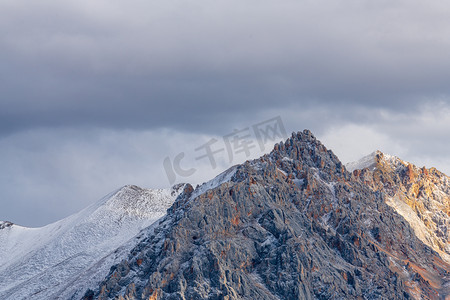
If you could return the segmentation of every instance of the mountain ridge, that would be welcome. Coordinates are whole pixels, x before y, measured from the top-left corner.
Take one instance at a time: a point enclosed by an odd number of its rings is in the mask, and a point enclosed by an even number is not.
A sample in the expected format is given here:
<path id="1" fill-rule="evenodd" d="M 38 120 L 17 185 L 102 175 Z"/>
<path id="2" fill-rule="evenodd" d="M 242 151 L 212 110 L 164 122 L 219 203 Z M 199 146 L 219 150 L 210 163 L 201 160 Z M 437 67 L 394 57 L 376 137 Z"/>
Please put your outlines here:
<path id="1" fill-rule="evenodd" d="M 138 244 L 123 262 L 112 267 L 110 273 L 97 289 L 87 291 L 83 299 L 312 299 L 345 298 L 349 299 L 394 297 L 401 299 L 426 297 L 432 299 L 447 296 L 450 266 L 441 259 L 439 254 L 419 240 L 410 226 L 394 209 L 385 203 L 383 193 L 374 190 L 352 176 L 335 155 L 316 139 L 309 130 L 305 130 L 276 145 L 271 153 L 238 166 L 229 180 L 199 194 L 188 185 L 153 232 Z"/>
<path id="2" fill-rule="evenodd" d="M 258 158 L 232 167 L 196 188 L 189 184 L 179 184 L 170 189 L 149 190 L 130 185 L 120 188 L 79 213 L 50 225 L 36 247 L 24 254 L 16 255 L 15 262 L 2 253 L 15 251 L 5 241 L 6 233 L 18 229 L 35 234 L 39 229 L 29 229 L 7 222 L 0 222 L 0 256 L 6 264 L 0 258 L 0 298 L 5 299 L 118 299 L 290 299 L 423 299 L 447 299 L 450 295 L 450 265 L 445 256 L 445 239 L 448 209 L 435 203 L 446 203 L 450 189 L 448 177 L 435 169 L 418 168 L 395 157 L 376 151 L 348 168 L 308 130 L 294 133 L 285 141 L 276 144 L 271 152 Z M 429 219 L 426 228 L 417 227 L 417 222 L 425 223 L 427 211 L 446 214 Z M 82 239 L 73 239 L 73 228 Z M 429 235 L 422 235 L 418 229 L 427 231 Z M 63 249 L 57 255 L 51 249 Z"/>

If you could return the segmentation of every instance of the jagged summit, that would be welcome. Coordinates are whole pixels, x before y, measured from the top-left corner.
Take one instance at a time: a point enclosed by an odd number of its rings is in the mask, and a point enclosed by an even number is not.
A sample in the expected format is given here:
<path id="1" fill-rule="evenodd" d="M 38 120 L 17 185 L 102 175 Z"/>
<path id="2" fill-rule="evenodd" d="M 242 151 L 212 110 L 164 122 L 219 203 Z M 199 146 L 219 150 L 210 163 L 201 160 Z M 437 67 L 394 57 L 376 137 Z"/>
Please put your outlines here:
<path id="1" fill-rule="evenodd" d="M 258 159 L 246 163 L 258 168 L 267 168 L 267 162 L 275 162 L 279 169 L 289 174 L 294 173 L 301 177 L 300 173 L 301 165 L 307 165 L 314 168 L 320 169 L 326 173 L 343 176 L 345 172 L 341 162 L 330 149 L 329 151 L 319 140 L 317 140 L 310 130 L 306 129 L 302 131 L 292 133 L 291 137 L 274 145 L 273 149 L 270 153 L 265 155 Z M 196 187 L 192 194 L 192 199 L 213 188 L 217 187 L 226 182 L 232 181 L 236 174 L 242 174 L 242 170 L 247 164 L 231 166 L 230 168 L 218 175 L 213 179 Z"/>
<path id="2" fill-rule="evenodd" d="M 305 130 L 302 132 L 292 133 L 291 137 L 284 142 L 280 142 L 274 146 L 274 150 L 268 156 L 271 160 L 276 162 L 279 167 L 289 174 L 294 173 L 303 178 L 305 176 L 299 175 L 303 169 L 310 168 L 320 170 L 321 176 L 328 180 L 335 180 L 340 177 L 348 179 L 351 176 L 346 171 L 343 165 L 337 156 L 332 151 L 327 149 L 309 130 Z"/>
<path id="3" fill-rule="evenodd" d="M 290 138 L 283 142 L 280 142 L 274 145 L 274 150 L 268 155 L 277 157 L 279 156 L 288 157 L 294 159 L 310 158 L 310 155 L 317 152 L 319 153 L 326 152 L 332 154 L 332 151 L 328 151 L 324 145 L 318 140 L 315 137 L 308 129 L 303 130 L 305 131 L 293 132 Z M 339 161 L 339 159 L 333 154 L 329 156 L 334 160 Z"/>
<path id="4" fill-rule="evenodd" d="M 197 186 L 193 192 L 193 198 L 211 189 L 219 186 L 223 183 L 233 180 L 234 175 L 240 170 L 247 164 L 254 166 L 258 168 L 267 167 L 267 165 L 260 163 L 275 162 L 279 168 L 288 173 L 298 173 L 302 164 L 325 171 L 330 174 L 336 175 L 336 171 L 344 176 L 345 171 L 341 162 L 333 152 L 329 150 L 314 136 L 310 130 L 306 129 L 302 131 L 292 133 L 291 137 L 274 145 L 273 149 L 270 153 L 265 155 L 258 159 L 239 165 L 233 166 L 228 169 L 209 181 Z"/>

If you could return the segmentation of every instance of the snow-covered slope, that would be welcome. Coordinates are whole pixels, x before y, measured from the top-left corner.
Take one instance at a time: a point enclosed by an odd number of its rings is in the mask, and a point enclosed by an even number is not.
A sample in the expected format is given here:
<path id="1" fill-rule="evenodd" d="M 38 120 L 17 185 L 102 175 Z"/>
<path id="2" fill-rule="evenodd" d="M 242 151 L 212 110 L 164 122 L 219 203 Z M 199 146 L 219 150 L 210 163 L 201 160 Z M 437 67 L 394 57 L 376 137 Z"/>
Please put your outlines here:
<path id="1" fill-rule="evenodd" d="M 233 176 L 236 172 L 237 166 L 233 166 L 215 177 L 212 180 L 205 182 L 196 188 L 191 196 L 191 200 L 206 192 L 207 191 L 215 188 L 226 182 L 230 181 Z"/>
<path id="2" fill-rule="evenodd" d="M 171 189 L 143 189 L 136 186 L 126 186 L 107 196 L 96 203 L 78 213 L 59 221 L 40 228 L 27 228 L 7 222 L 0 222 L 0 299 L 4 300 L 35 299 L 70 299 L 74 294 L 80 299 L 80 294 L 88 287 L 97 284 L 96 280 L 100 280 L 109 272 L 109 267 L 121 258 L 134 243 L 133 240 L 139 239 L 138 235 L 141 230 L 151 225 L 164 215 L 179 194 L 183 189 L 184 185 L 178 185 Z"/>
<path id="3" fill-rule="evenodd" d="M 361 170 L 367 168 L 371 170 L 371 171 L 375 170 L 376 167 L 378 162 L 377 159 L 378 156 L 382 156 L 384 161 L 391 164 L 395 166 L 399 165 L 401 160 L 397 157 L 386 154 L 381 152 L 382 151 L 377 150 L 366 156 L 365 156 L 358 160 L 353 162 L 350 162 L 345 165 L 346 169 L 350 172 L 352 172 L 355 170 Z"/>
<path id="4" fill-rule="evenodd" d="M 376 164 L 375 158 L 377 151 L 374 152 L 356 161 L 347 163 L 345 166 L 346 168 L 349 172 L 353 172 L 355 170 L 368 168 L 373 170 Z"/>

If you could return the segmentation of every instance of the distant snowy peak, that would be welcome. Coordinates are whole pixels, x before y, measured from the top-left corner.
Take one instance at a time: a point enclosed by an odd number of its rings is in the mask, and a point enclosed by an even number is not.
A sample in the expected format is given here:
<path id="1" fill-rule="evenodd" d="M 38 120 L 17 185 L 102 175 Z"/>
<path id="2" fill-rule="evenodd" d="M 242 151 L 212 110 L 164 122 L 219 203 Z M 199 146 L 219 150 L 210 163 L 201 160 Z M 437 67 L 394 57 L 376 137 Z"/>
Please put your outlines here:
<path id="1" fill-rule="evenodd" d="M 5 300 L 30 299 L 42 300 L 51 299 L 72 299 L 72 295 L 83 292 L 86 287 L 97 284 L 94 280 L 99 280 L 106 275 L 111 265 L 122 259 L 115 249 L 132 246 L 133 240 L 143 229 L 149 227 L 166 214 L 167 209 L 171 206 L 180 193 L 184 190 L 185 184 L 180 184 L 168 189 L 146 189 L 131 185 L 127 185 L 104 197 L 95 203 L 79 212 L 64 219 L 40 228 L 27 228 L 3 221 L 0 222 L 0 287 L 0 299 Z M 75 285 L 76 278 L 82 279 Z M 81 294 L 73 299 L 81 298 Z"/>
<path id="2" fill-rule="evenodd" d="M 133 185 L 127 185 L 118 190 L 109 198 L 100 200 L 99 204 L 106 207 L 111 210 L 120 211 L 124 214 L 141 218 L 151 217 L 155 213 L 165 213 L 167 209 L 171 206 L 174 200 L 183 190 L 184 184 L 179 184 L 169 189 L 146 189 Z"/>
<path id="3" fill-rule="evenodd" d="M 360 170 L 368 168 L 372 171 L 375 169 L 378 163 L 387 163 L 392 166 L 406 165 L 407 163 L 398 158 L 398 157 L 386 154 L 378 150 L 376 150 L 370 154 L 365 156 L 360 159 L 356 161 L 347 163 L 345 166 L 348 171 L 352 172 L 355 170 Z"/>

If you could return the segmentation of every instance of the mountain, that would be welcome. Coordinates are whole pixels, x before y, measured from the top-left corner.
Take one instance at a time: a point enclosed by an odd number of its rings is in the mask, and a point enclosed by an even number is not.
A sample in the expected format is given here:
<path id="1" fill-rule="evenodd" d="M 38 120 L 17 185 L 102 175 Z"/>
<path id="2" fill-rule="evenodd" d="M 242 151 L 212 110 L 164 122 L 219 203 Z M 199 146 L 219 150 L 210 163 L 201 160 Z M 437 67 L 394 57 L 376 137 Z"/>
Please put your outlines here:
<path id="1" fill-rule="evenodd" d="M 366 158 L 366 162 L 353 165 L 359 168 L 350 173 L 333 153 L 317 140 L 309 130 L 293 134 L 286 142 L 277 144 L 272 152 L 262 157 L 231 168 L 211 181 L 196 188 L 186 185 L 164 217 L 142 234 L 124 259 L 111 267 L 109 273 L 97 287 L 88 289 L 81 299 L 332 299 L 445 299 L 450 297 L 450 266 L 443 256 L 444 251 L 430 246 L 417 236 L 416 229 L 392 202 L 393 195 L 403 196 L 403 192 L 413 197 L 398 200 L 412 201 L 430 188 L 428 195 L 441 195 L 431 184 L 439 187 L 439 191 L 448 191 L 448 181 L 436 175 L 426 184 L 415 186 L 417 176 L 430 176 L 430 170 L 420 171 L 410 167 L 392 167 L 388 158 L 384 168 L 379 168 L 377 158 Z M 433 214 L 447 213 L 448 198 L 442 197 L 443 206 L 434 203 L 435 199 L 429 196 L 429 202 L 433 202 L 434 208 L 424 205 L 425 210 L 417 210 L 433 219 Z M 437 239 L 441 238 L 432 224 L 428 224 Z M 442 173 L 432 170 L 432 175 Z M 442 225 L 437 218 L 435 224 Z"/>
<path id="2" fill-rule="evenodd" d="M 386 196 L 386 203 L 395 209 L 410 225 L 414 230 L 417 237 L 424 243 L 437 251 L 446 262 L 450 264 L 450 178 L 434 168 L 428 169 L 424 167 L 420 168 L 396 157 L 387 155 L 379 151 L 377 151 L 355 163 L 351 163 L 347 167 L 352 169 L 354 178 L 370 187 L 375 191 L 382 191 Z"/>
<path id="3" fill-rule="evenodd" d="M 171 189 L 143 189 L 136 186 L 126 186 L 109 195 L 82 211 L 58 222 L 39 228 L 28 228 L 7 222 L 0 222 L 0 299 L 4 300 L 33 299 L 80 299 L 86 288 L 97 285 L 108 273 L 111 265 L 118 263 L 122 258 L 140 238 L 138 234 L 142 229 L 146 228 L 146 232 L 150 231 L 153 223 L 163 216 L 183 189 L 183 185 L 178 185 Z"/>

